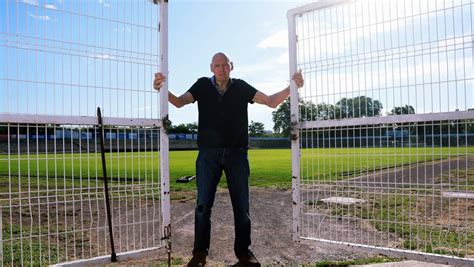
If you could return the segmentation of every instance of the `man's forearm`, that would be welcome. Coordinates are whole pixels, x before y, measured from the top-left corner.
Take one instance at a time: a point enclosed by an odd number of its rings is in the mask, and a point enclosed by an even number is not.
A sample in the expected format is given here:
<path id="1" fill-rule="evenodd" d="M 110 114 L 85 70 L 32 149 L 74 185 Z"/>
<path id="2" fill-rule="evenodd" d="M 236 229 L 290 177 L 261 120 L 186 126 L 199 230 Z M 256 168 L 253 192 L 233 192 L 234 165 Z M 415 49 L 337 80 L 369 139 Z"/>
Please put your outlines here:
<path id="1" fill-rule="evenodd" d="M 169 102 L 175 106 L 175 107 L 179 108 L 183 106 L 184 105 L 179 97 L 175 96 L 171 91 L 168 91 L 168 98 Z"/>
<path id="2" fill-rule="evenodd" d="M 275 108 L 281 103 L 289 96 L 290 92 L 290 88 L 288 85 L 288 87 L 279 92 L 276 93 L 270 96 L 269 95 L 270 101 L 269 106 L 273 108 Z"/>

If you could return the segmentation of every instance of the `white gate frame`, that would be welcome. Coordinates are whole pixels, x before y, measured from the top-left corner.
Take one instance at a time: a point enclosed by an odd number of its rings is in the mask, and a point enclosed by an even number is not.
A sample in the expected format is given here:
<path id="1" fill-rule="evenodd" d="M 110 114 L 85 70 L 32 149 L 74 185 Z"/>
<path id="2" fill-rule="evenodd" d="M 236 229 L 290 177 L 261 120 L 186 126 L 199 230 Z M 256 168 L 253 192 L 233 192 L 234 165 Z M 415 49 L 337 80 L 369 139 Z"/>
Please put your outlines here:
<path id="1" fill-rule="evenodd" d="M 300 148 L 300 131 L 307 129 L 316 129 L 346 126 L 373 125 L 378 125 L 398 123 L 410 123 L 428 121 L 459 120 L 474 119 L 474 110 L 420 114 L 415 114 L 379 117 L 358 118 L 322 121 L 315 121 L 299 122 L 299 91 L 294 82 L 291 78 L 294 73 L 298 71 L 298 36 L 296 30 L 296 18 L 306 13 L 320 9 L 326 8 L 354 1 L 355 0 L 321 0 L 292 9 L 287 11 L 288 27 L 290 98 L 291 139 L 292 161 L 292 238 L 294 242 L 298 242 L 303 239 L 350 246 L 366 248 L 375 251 L 391 256 L 436 262 L 446 264 L 446 260 L 450 264 L 470 265 L 474 262 L 474 258 L 465 258 L 449 255 L 445 255 L 402 249 L 375 246 L 356 243 L 336 241 L 318 238 L 304 237 L 301 234 L 301 197 L 300 192 L 301 170 L 300 159 L 301 155 Z"/>
<path id="2" fill-rule="evenodd" d="M 307 12 L 332 6 L 347 2 L 350 0 L 323 0 L 318 2 L 317 2 L 289 10 L 287 14 L 288 24 L 289 57 L 290 89 L 290 98 L 291 138 L 292 162 L 292 201 L 293 205 L 292 226 L 292 237 L 293 241 L 298 241 L 300 237 L 301 218 L 300 191 L 300 146 L 299 133 L 300 129 L 299 125 L 299 109 L 298 111 L 299 96 L 298 89 L 294 81 L 292 81 L 292 75 L 298 71 L 297 60 L 297 47 L 298 37 L 296 33 L 296 29 L 295 18 Z"/>
<path id="3" fill-rule="evenodd" d="M 169 165 L 169 141 L 167 132 L 168 118 L 169 111 L 168 110 L 168 82 L 166 81 L 160 91 L 160 120 L 161 124 L 160 131 L 160 149 L 161 191 L 162 213 L 162 235 L 166 242 L 166 248 L 168 253 L 171 254 L 171 240 L 170 242 L 171 232 L 170 205 Z M 161 52 L 160 62 L 161 72 L 168 78 L 168 0 L 162 0 L 160 4 L 160 24 L 159 28 L 160 32 Z"/>

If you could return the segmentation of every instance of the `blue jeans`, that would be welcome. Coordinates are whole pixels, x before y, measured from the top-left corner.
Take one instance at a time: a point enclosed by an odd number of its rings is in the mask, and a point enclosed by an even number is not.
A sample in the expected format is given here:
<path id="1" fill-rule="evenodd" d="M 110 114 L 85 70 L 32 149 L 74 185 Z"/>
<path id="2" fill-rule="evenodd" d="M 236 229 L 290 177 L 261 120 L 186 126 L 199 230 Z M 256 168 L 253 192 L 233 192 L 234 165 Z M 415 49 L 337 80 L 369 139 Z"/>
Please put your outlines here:
<path id="1" fill-rule="evenodd" d="M 196 164 L 197 200 L 195 214 L 195 231 L 194 252 L 199 251 L 204 252 L 208 255 L 210 243 L 211 223 L 211 210 L 214 202 L 217 186 L 224 170 L 227 178 L 227 183 L 231 199 L 234 215 L 235 238 L 234 247 L 234 251 L 237 256 L 241 255 L 247 252 L 251 242 L 251 224 L 249 210 L 249 191 L 248 180 L 250 172 L 247 152 L 246 148 L 211 148 L 207 149 L 200 149 Z"/>

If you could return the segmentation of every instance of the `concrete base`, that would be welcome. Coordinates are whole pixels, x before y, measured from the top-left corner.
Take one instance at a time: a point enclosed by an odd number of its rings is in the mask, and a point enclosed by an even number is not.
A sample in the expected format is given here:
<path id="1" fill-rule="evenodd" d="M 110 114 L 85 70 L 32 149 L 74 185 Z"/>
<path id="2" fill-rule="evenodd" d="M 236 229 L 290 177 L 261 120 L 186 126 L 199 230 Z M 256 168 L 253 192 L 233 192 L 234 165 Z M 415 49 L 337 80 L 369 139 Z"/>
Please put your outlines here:
<path id="1" fill-rule="evenodd" d="M 442 194 L 441 195 L 446 198 L 459 198 L 474 199 L 474 192 L 458 191 L 445 191 L 440 193 Z"/>
<path id="2" fill-rule="evenodd" d="M 331 197 L 323 199 L 320 200 L 326 203 L 340 204 L 345 205 L 350 205 L 362 203 L 365 203 L 366 201 L 362 199 L 359 199 L 347 197 Z"/>
<path id="3" fill-rule="evenodd" d="M 405 261 L 398 262 L 382 263 L 377 264 L 359 265 L 350 265 L 352 266 L 356 266 L 360 267 L 364 266 L 377 267 L 438 267 L 453 266 L 451 265 L 447 265 L 432 263 L 425 262 L 412 260 L 409 260 Z"/>

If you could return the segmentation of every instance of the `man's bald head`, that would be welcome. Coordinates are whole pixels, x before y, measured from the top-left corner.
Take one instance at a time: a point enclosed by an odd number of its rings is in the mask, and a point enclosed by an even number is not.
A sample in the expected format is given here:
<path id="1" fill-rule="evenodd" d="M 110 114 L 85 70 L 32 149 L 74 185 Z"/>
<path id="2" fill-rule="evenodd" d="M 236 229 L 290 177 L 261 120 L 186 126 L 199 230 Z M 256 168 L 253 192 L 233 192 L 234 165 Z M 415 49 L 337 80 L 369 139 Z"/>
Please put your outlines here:
<path id="1" fill-rule="evenodd" d="M 220 52 L 215 54 L 212 58 L 212 60 L 210 66 L 211 72 L 213 72 L 218 83 L 221 84 L 221 83 L 226 84 L 230 77 L 230 73 L 233 69 L 233 65 L 229 58 L 224 53 Z"/>
<path id="2" fill-rule="evenodd" d="M 211 64 L 218 59 L 224 59 L 231 64 L 231 62 L 229 58 L 226 54 L 222 52 L 219 52 L 217 53 L 212 57 Z"/>

